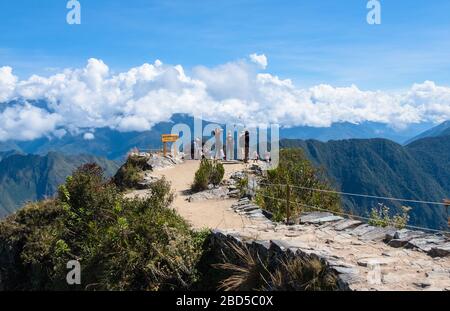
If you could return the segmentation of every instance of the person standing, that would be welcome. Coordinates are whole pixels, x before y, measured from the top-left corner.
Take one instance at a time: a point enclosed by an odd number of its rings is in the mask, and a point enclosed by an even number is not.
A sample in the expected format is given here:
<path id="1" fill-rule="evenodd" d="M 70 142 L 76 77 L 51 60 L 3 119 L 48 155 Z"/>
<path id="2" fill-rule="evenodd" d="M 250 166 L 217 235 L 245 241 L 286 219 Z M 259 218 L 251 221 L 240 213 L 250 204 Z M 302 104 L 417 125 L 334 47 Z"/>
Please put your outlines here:
<path id="1" fill-rule="evenodd" d="M 223 159 L 223 147 L 222 136 L 223 130 L 219 127 L 214 130 L 215 138 L 215 158 L 216 160 L 220 160 Z"/>
<path id="2" fill-rule="evenodd" d="M 226 159 L 229 160 L 233 160 L 234 158 L 234 139 L 230 131 L 229 130 L 227 135 L 226 142 Z"/>

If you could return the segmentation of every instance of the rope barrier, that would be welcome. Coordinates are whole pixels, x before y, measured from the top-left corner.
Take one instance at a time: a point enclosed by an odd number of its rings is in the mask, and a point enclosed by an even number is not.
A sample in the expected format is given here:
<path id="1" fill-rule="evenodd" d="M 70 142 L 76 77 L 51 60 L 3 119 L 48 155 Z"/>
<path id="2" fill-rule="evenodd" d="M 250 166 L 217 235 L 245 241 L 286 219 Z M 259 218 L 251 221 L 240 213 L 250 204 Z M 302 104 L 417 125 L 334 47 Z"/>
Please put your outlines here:
<path id="1" fill-rule="evenodd" d="M 350 196 L 362 197 L 376 199 L 396 201 L 412 203 L 426 204 L 431 205 L 447 206 L 449 204 L 447 204 L 443 202 L 425 201 L 408 199 L 404 199 L 391 197 L 387 197 L 371 195 L 360 194 L 344 192 L 322 189 L 305 187 L 292 185 L 289 185 L 290 187 L 300 189 L 315 191 L 329 193 L 345 195 Z M 258 183 L 262 185 L 277 186 L 281 186 L 285 187 L 287 185 L 281 184 L 260 183 Z"/>
<path id="2" fill-rule="evenodd" d="M 298 206 L 300 205 L 304 207 L 321 211 L 326 211 L 335 214 L 343 216 L 348 216 L 357 219 L 361 220 L 370 221 L 371 219 L 367 217 L 359 216 L 354 215 L 346 213 L 334 211 L 315 206 L 305 204 L 297 202 L 291 202 L 294 204 Z M 436 229 L 427 228 L 423 227 L 408 225 L 406 225 L 405 228 L 427 231 L 444 234 L 449 234 L 447 233 L 449 232 Z M 271 199 L 276 200 L 283 202 L 286 202 L 286 200 L 273 197 L 260 194 L 263 198 L 264 197 Z"/>

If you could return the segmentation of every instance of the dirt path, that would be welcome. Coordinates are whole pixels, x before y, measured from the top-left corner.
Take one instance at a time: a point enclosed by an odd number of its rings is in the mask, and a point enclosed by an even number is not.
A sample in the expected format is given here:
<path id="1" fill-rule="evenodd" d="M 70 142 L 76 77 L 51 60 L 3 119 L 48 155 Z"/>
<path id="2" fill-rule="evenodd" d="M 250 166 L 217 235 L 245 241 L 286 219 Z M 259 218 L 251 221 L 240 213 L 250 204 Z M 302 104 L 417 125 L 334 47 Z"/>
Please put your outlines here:
<path id="1" fill-rule="evenodd" d="M 189 160 L 182 164 L 169 168 L 154 172 L 153 176 L 164 176 L 172 185 L 172 189 L 176 195 L 173 206 L 181 216 L 187 220 L 193 227 L 199 229 L 203 228 L 218 229 L 234 229 L 238 230 L 244 228 L 244 226 L 252 224 L 252 221 L 245 217 L 239 215 L 230 209 L 231 205 L 237 201 L 236 199 L 220 200 L 212 200 L 193 202 L 186 201 L 188 196 L 187 192 L 190 188 L 190 186 L 193 181 L 195 173 L 201 161 Z M 234 164 L 224 164 L 225 172 L 225 178 L 227 178 L 234 172 L 244 169 L 244 164 L 240 163 Z"/>
<path id="2" fill-rule="evenodd" d="M 242 204 L 235 199 L 198 201 L 188 202 L 189 190 L 200 162 L 192 160 L 175 166 L 152 172 L 153 176 L 160 177 L 164 176 L 171 184 L 176 195 L 173 205 L 177 212 L 196 229 L 208 228 L 213 229 L 221 229 L 225 234 L 230 233 L 234 235 L 238 232 L 241 239 L 265 241 L 269 244 L 273 241 L 289 249 L 300 249 L 307 254 L 313 253 L 328 260 L 330 265 L 339 272 L 353 290 L 450 290 L 450 262 L 448 258 L 433 258 L 424 253 L 413 249 L 393 248 L 378 240 L 364 239 L 364 235 L 356 234 L 359 227 L 346 229 L 337 229 L 333 226 L 342 223 L 338 220 L 327 220 L 328 223 L 318 225 L 306 224 L 288 227 L 284 224 L 270 223 L 266 220 L 247 216 L 236 209 L 239 205 L 250 207 L 249 212 L 254 213 L 254 209 L 249 202 Z M 246 169 L 243 163 L 224 164 L 226 179 L 234 172 Z M 147 195 L 146 189 L 128 193 L 128 197 Z M 380 269 L 374 271 L 374 265 Z M 235 210 L 231 208 L 236 203 Z"/>

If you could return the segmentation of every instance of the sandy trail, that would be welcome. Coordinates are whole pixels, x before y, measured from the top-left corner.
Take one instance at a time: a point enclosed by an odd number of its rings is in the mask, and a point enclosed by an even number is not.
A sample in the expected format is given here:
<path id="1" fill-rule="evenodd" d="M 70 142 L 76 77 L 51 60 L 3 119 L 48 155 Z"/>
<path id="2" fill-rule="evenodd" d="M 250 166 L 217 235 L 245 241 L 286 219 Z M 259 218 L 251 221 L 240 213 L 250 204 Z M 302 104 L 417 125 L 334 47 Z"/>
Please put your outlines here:
<path id="1" fill-rule="evenodd" d="M 187 160 L 182 164 L 154 172 L 153 176 L 164 176 L 171 184 L 176 196 L 173 203 L 175 210 L 195 228 L 199 229 L 203 228 L 218 229 L 234 229 L 239 230 L 252 223 L 252 221 L 246 217 L 241 216 L 228 208 L 238 200 L 233 199 L 223 200 L 211 200 L 195 202 L 191 202 L 185 201 L 189 195 L 188 192 L 193 181 L 195 173 L 199 166 L 200 161 L 192 160 Z M 245 169 L 245 165 L 240 162 L 235 164 L 224 164 L 225 172 L 225 178 L 227 178 L 234 172 Z"/>

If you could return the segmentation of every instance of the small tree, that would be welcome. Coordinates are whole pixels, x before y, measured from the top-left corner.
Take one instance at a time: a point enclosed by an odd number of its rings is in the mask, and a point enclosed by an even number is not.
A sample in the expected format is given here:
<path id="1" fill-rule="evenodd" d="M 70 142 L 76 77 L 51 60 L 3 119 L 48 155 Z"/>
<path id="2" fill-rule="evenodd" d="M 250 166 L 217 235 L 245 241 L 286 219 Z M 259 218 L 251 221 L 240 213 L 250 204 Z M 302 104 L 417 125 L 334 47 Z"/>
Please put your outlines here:
<path id="1" fill-rule="evenodd" d="M 207 169 L 201 165 L 200 167 L 195 174 L 194 181 L 191 187 L 191 191 L 197 192 L 205 190 L 208 188 L 209 180 L 209 173 Z"/>
<path id="2" fill-rule="evenodd" d="M 218 162 L 214 162 L 207 159 L 203 159 L 200 164 L 199 168 L 195 174 L 194 181 L 190 189 L 195 192 L 203 191 L 207 189 L 209 184 L 216 186 L 218 186 L 222 180 L 224 176 L 225 171 L 222 163 Z"/>
<path id="3" fill-rule="evenodd" d="M 215 162 L 213 165 L 210 177 L 210 181 L 214 186 L 218 186 L 222 180 L 224 176 L 225 171 L 222 163 L 218 162 Z"/>
<path id="4" fill-rule="evenodd" d="M 256 198 L 258 204 L 265 209 L 273 213 L 275 220 L 280 221 L 287 217 L 286 212 L 287 184 L 291 185 L 290 189 L 291 207 L 291 213 L 294 215 L 300 211 L 300 207 L 304 211 L 311 210 L 306 206 L 316 207 L 337 212 L 341 211 L 341 205 L 340 198 L 336 193 L 317 191 L 312 189 L 325 190 L 333 190 L 324 173 L 321 169 L 315 168 L 305 156 L 301 149 L 282 149 L 280 152 L 280 159 L 278 167 L 275 169 L 267 171 L 266 176 L 260 184 L 261 188 L 257 191 Z"/>

